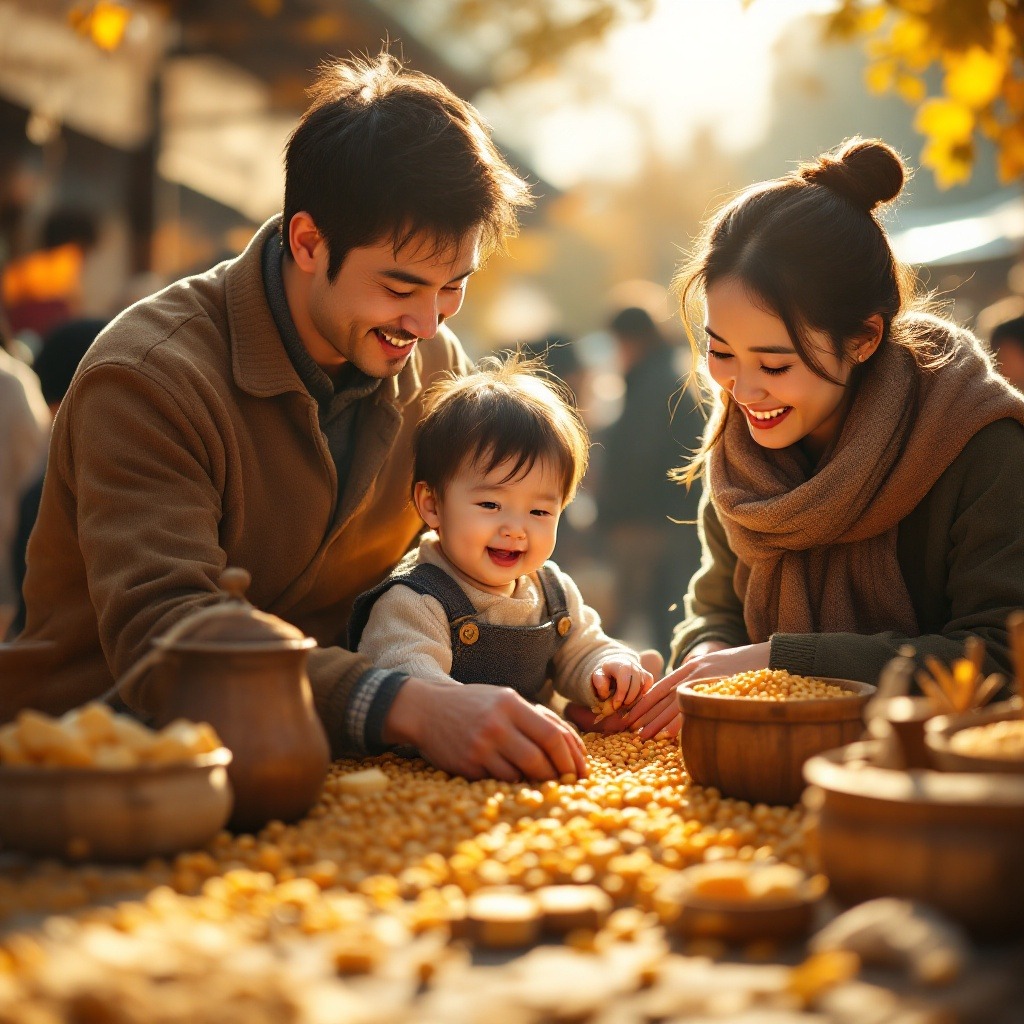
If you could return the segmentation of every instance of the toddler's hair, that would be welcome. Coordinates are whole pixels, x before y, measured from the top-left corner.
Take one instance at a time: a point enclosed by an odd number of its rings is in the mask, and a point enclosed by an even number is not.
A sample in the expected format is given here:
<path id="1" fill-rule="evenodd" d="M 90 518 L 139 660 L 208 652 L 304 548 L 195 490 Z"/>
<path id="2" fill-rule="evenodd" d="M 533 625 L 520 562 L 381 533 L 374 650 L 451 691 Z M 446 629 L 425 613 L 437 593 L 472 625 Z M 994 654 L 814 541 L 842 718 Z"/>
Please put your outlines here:
<path id="1" fill-rule="evenodd" d="M 514 353 L 504 358 L 485 357 L 471 375 L 447 378 L 431 387 L 425 396 L 426 412 L 415 433 L 413 482 L 422 481 L 440 495 L 463 466 L 473 463 L 485 474 L 508 462 L 511 467 L 505 480 L 513 480 L 529 472 L 538 460 L 560 474 L 564 505 L 572 499 L 588 465 L 589 437 L 570 391 L 558 379 L 546 374 L 543 362 Z"/>

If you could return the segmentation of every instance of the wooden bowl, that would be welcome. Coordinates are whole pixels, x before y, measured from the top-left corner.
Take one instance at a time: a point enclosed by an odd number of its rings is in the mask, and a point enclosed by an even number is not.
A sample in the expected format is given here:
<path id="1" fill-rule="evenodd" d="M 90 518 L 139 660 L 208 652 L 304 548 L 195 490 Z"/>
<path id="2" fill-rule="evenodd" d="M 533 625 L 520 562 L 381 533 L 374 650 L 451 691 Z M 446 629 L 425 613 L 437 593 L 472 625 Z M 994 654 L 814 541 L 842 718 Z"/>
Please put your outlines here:
<path id="1" fill-rule="evenodd" d="M 803 761 L 814 755 L 861 738 L 864 729 L 863 708 L 877 688 L 867 683 L 830 678 L 823 681 L 849 691 L 849 698 L 842 697 L 784 701 L 770 701 L 695 692 L 693 686 L 718 681 L 714 679 L 690 680 L 676 690 L 682 714 L 680 741 L 685 767 L 694 783 L 718 788 L 724 796 L 771 804 L 795 804 L 806 786 L 802 774 Z"/>
<path id="2" fill-rule="evenodd" d="M 662 885 L 657 891 L 656 896 L 673 928 L 687 938 L 706 938 L 741 943 L 766 939 L 784 941 L 802 938 L 811 928 L 816 910 L 824 894 L 820 877 L 816 880 L 807 877 L 793 894 L 741 900 L 707 896 L 693 891 L 703 875 L 715 871 L 716 864 L 700 863 L 685 869 Z"/>
<path id="3" fill-rule="evenodd" d="M 838 900 L 850 904 L 888 895 L 928 902 L 982 937 L 1024 933 L 1024 776 L 893 770 L 872 766 L 878 744 L 858 743 L 811 758 L 803 770 L 811 787 L 803 799 L 815 816 L 814 840 L 821 866 L 830 881 L 830 891 Z"/>
<path id="4" fill-rule="evenodd" d="M 925 726 L 925 741 L 934 767 L 947 772 L 987 772 L 1024 774 L 1024 758 L 999 758 L 974 755 L 955 750 L 952 745 L 953 736 L 964 729 L 999 722 L 1024 719 L 1024 706 L 1017 699 L 983 709 L 958 715 L 934 718 Z"/>
<path id="5" fill-rule="evenodd" d="M 4 849 L 71 860 L 112 861 L 138 861 L 201 847 L 223 828 L 231 812 L 232 796 L 226 770 L 232 754 L 224 747 L 181 763 L 120 770 L 34 766 L 0 765 L 0 843 Z"/>

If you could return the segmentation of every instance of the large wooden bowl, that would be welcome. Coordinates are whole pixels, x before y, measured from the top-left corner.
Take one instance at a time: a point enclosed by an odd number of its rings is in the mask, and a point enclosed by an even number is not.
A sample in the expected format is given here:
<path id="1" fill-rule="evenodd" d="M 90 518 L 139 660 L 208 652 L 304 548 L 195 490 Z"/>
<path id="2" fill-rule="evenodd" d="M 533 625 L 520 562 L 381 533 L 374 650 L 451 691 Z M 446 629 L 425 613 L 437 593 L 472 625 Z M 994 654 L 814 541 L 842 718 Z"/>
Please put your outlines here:
<path id="1" fill-rule="evenodd" d="M 886 895 L 928 902 L 981 936 L 1024 935 L 1024 776 L 890 770 L 871 765 L 876 749 L 874 744 L 860 743 L 811 758 L 803 768 L 810 787 L 803 799 L 814 815 L 817 851 L 822 869 L 829 878 L 831 894 L 848 905 Z"/>
<path id="2" fill-rule="evenodd" d="M 940 770 L 954 772 L 988 772 L 1024 774 L 1024 758 L 998 758 L 969 754 L 953 749 L 952 740 L 955 734 L 965 729 L 1000 722 L 1024 719 L 1024 704 L 1014 700 L 964 714 L 934 718 L 925 725 L 925 742 L 933 765 Z"/>
<path id="3" fill-rule="evenodd" d="M 682 714 L 680 741 L 684 764 L 693 782 L 718 788 L 725 796 L 770 804 L 795 804 L 805 787 L 801 766 L 811 756 L 861 738 L 864 728 L 863 707 L 875 692 L 875 686 L 861 682 L 829 678 L 824 681 L 849 691 L 849 697 L 772 701 L 694 692 L 694 685 L 712 683 L 718 679 L 689 680 L 676 691 Z"/>
<path id="4" fill-rule="evenodd" d="M 232 754 L 224 747 L 182 763 L 118 770 L 60 767 L 0 765 L 0 845 L 3 849 L 73 860 L 132 862 L 202 847 L 223 828 L 231 812 L 232 796 L 226 769 Z"/>

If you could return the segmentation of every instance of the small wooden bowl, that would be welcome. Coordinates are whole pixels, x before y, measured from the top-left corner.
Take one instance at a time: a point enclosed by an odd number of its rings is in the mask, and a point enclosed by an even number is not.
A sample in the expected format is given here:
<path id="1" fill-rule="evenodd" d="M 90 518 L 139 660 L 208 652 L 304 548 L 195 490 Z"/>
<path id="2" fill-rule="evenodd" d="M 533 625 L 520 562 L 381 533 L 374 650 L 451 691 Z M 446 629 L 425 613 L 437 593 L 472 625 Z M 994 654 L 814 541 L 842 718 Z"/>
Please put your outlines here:
<path id="1" fill-rule="evenodd" d="M 672 927 L 686 937 L 723 940 L 727 942 L 742 943 L 766 939 L 785 941 L 802 938 L 811 928 L 816 910 L 825 892 L 808 877 L 795 894 L 743 900 L 708 897 L 691 891 L 694 885 L 705 871 L 714 869 L 714 864 L 697 864 L 682 871 L 659 890 L 656 898 L 674 905 L 677 912 Z"/>
<path id="2" fill-rule="evenodd" d="M 987 772 L 1024 774 L 1024 758 L 997 758 L 968 754 L 953 749 L 951 741 L 955 734 L 968 728 L 1006 721 L 1021 720 L 1024 716 L 1024 705 L 1016 699 L 978 710 L 958 715 L 935 718 L 928 722 L 925 728 L 925 740 L 933 765 L 940 770 L 950 772 Z"/>
<path id="3" fill-rule="evenodd" d="M 694 783 L 718 788 L 722 794 L 754 803 L 795 804 L 805 787 L 801 766 L 811 756 L 861 738 L 864 729 L 863 708 L 877 688 L 862 682 L 829 678 L 823 681 L 849 691 L 849 698 L 843 697 L 782 701 L 771 701 L 694 692 L 694 685 L 717 682 L 720 677 L 687 681 L 676 690 L 682 714 L 680 741 L 685 767 Z"/>
<path id="4" fill-rule="evenodd" d="M 168 855 L 205 845 L 227 823 L 233 798 L 226 771 L 232 754 L 224 747 L 182 763 L 117 770 L 32 766 L 0 765 L 0 844 L 6 849 L 70 860 L 128 862 Z"/>
<path id="5" fill-rule="evenodd" d="M 928 902 L 982 937 L 1024 933 L 1024 776 L 890 770 L 870 764 L 879 751 L 876 743 L 858 743 L 811 758 L 803 769 L 811 786 L 803 799 L 815 816 L 814 840 L 821 867 L 830 880 L 830 892 L 841 902 L 852 904 L 886 895 Z"/>

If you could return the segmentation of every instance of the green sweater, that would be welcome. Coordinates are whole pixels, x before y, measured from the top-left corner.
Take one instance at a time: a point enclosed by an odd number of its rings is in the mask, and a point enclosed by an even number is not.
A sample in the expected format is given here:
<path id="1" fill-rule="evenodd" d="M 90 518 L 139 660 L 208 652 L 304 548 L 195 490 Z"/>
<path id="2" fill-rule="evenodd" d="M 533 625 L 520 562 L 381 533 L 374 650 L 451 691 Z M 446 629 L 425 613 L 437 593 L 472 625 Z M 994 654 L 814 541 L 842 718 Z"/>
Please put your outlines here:
<path id="1" fill-rule="evenodd" d="M 1008 613 L 1024 607 L 1024 427 L 1011 420 L 998 420 L 978 432 L 941 476 L 920 504 L 898 526 L 897 558 L 916 613 L 921 635 L 909 638 L 890 631 L 867 636 L 849 633 L 773 634 L 769 666 L 803 674 L 876 682 L 880 671 L 902 644 L 910 642 L 920 656 L 931 653 L 947 663 L 962 654 L 965 637 L 976 634 L 986 642 L 988 671 L 1012 672 L 1006 627 Z M 716 639 L 735 647 L 750 643 L 744 624 L 742 598 L 733 583 L 737 558 L 730 548 L 713 503 L 705 498 L 698 523 L 703 549 L 702 567 L 692 579 L 685 603 L 686 618 L 675 630 L 672 664 L 677 664 L 697 643 Z"/>

